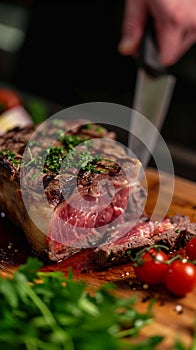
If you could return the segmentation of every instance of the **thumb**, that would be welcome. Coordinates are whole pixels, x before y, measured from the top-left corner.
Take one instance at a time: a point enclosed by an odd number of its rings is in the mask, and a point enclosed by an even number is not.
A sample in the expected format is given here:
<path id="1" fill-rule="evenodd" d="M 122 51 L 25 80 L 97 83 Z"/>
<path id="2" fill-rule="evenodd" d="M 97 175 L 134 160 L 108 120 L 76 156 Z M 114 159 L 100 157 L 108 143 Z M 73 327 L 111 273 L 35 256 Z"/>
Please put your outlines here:
<path id="1" fill-rule="evenodd" d="M 122 26 L 122 32 L 121 39 L 118 46 L 118 50 L 121 54 L 126 55 L 132 55 L 136 54 L 142 37 L 147 16 L 147 11 L 145 3 L 145 0 L 126 0 L 125 4 L 124 15 Z"/>

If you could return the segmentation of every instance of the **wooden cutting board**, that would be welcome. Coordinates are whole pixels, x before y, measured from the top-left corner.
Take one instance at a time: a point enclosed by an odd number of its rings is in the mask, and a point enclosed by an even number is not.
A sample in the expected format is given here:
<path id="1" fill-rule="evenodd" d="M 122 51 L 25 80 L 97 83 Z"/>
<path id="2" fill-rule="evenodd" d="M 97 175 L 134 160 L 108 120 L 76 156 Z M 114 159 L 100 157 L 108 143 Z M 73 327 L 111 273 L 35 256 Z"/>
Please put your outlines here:
<path id="1" fill-rule="evenodd" d="M 136 307 L 141 311 L 147 311 L 150 299 L 157 298 L 153 308 L 154 312 L 154 321 L 141 331 L 141 339 L 153 335 L 161 335 L 166 338 L 159 348 L 161 350 L 172 350 L 175 339 L 181 339 L 187 347 L 191 345 L 194 331 L 194 322 L 196 318 L 196 290 L 183 298 L 175 298 L 167 292 L 164 286 L 160 286 L 146 289 L 136 281 L 130 264 L 125 265 L 112 268 L 106 271 L 97 272 L 91 271 L 84 271 L 81 261 L 81 254 L 85 267 L 86 259 L 90 259 L 91 255 L 84 252 L 74 257 L 63 262 L 44 267 L 43 270 L 51 270 L 49 271 L 61 270 L 67 273 L 68 267 L 72 266 L 74 277 L 78 279 L 85 279 L 92 287 L 98 287 L 107 281 L 115 283 L 117 287 L 116 293 L 120 296 L 129 297 L 136 294 L 138 300 Z M 13 272 L 15 268 L 26 261 L 27 257 L 32 255 L 27 243 L 22 233 L 18 233 L 16 228 L 8 222 L 1 214 L 0 221 L 0 266 L 1 274 L 6 275 Z M 196 183 L 181 178 L 175 177 L 175 186 L 171 204 L 168 209 L 168 215 L 180 214 L 189 216 L 192 222 L 196 222 Z M 146 205 L 146 211 L 150 216 L 153 211 L 159 192 L 159 177 L 157 171 L 153 169 L 147 169 L 145 184 L 148 190 L 148 197 Z M 166 196 L 171 189 L 171 176 L 167 174 L 163 174 L 162 179 L 162 190 Z M 177 311 L 180 307 L 180 312 Z M 163 196 L 163 202 L 165 197 Z"/>

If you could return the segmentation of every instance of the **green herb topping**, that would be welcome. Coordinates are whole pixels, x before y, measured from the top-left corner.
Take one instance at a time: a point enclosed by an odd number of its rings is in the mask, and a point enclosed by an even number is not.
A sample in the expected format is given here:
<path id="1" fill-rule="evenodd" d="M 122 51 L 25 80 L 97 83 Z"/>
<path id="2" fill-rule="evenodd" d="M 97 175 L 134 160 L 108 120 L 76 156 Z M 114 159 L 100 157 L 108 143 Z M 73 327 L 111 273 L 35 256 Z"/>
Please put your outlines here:
<path id="1" fill-rule="evenodd" d="M 50 171 L 54 173 L 58 174 L 60 170 L 60 168 L 62 172 L 68 168 L 76 168 L 80 169 L 84 171 L 99 172 L 97 168 L 97 162 L 101 161 L 102 157 L 101 155 L 93 155 L 89 152 L 87 151 L 83 151 L 79 153 L 78 153 L 76 149 L 71 150 L 67 152 L 64 148 L 59 146 L 60 147 L 51 147 L 45 161 L 44 172 Z"/>
<path id="2" fill-rule="evenodd" d="M 22 166 L 26 168 L 26 172 L 30 166 L 36 168 L 35 177 L 42 173 L 48 173 L 59 174 L 60 171 L 66 171 L 66 169 L 75 168 L 82 171 L 86 171 L 94 173 L 103 173 L 108 171 L 108 168 L 112 168 L 112 162 L 108 160 L 111 164 L 105 167 L 100 165 L 100 162 L 104 159 L 106 166 L 107 160 L 103 158 L 103 156 L 94 152 L 92 140 L 86 135 L 80 134 L 76 135 L 64 132 L 60 127 L 51 135 L 51 140 L 56 143 L 47 149 L 42 149 L 42 142 L 40 142 L 42 134 L 40 134 L 40 140 L 31 140 L 27 147 L 27 151 L 25 154 L 25 160 L 18 159 L 14 153 L 6 149 L 2 150 L 0 154 L 10 160 L 14 165 L 19 167 L 22 161 Z M 91 129 L 94 125 L 90 124 L 86 124 L 86 129 Z M 103 131 L 102 127 L 98 125 L 97 131 Z M 56 142 L 55 140 L 57 136 L 58 140 Z M 31 178 L 35 178 L 33 174 Z M 79 148 L 75 147 L 79 145 Z M 35 155 L 33 154 L 35 149 Z"/>
<path id="3" fill-rule="evenodd" d="M 92 129 L 92 124 L 86 124 L 85 127 L 85 129 L 90 130 Z"/>
<path id="4" fill-rule="evenodd" d="M 58 139 L 62 142 L 62 144 L 68 147 L 68 149 L 72 149 L 73 148 L 79 144 L 80 144 L 82 140 L 81 139 L 79 136 L 70 134 L 66 134 L 62 136 Z"/>
<path id="5" fill-rule="evenodd" d="M 20 166 L 20 165 L 22 161 L 22 159 L 21 158 L 17 158 L 16 154 L 7 149 L 4 149 L 0 151 L 0 156 L 2 156 L 13 163 L 13 165 L 17 167 Z"/>

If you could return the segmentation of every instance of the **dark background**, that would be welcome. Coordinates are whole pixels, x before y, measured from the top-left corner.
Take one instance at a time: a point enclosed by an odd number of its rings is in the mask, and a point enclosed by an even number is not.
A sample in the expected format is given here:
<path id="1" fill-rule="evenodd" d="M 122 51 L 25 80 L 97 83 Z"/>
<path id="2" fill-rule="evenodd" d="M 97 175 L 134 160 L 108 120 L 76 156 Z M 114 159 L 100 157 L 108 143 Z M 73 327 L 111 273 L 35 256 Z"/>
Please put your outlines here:
<path id="1" fill-rule="evenodd" d="M 117 48 L 121 33 L 121 27 L 124 2 L 119 0 L 79 1 L 10 1 L 0 1 L 0 24 L 20 29 L 23 34 L 23 38 L 14 48 L 5 48 L 3 34 L 0 26 L 0 85 L 8 84 L 19 91 L 37 96 L 61 108 L 85 102 L 100 101 L 112 102 L 131 107 L 134 92 L 137 66 L 136 61 L 130 57 L 124 57 L 118 53 Z M 162 130 L 162 134 L 172 154 L 176 174 L 196 181 L 196 49 L 194 45 L 189 52 L 182 58 L 174 68 L 177 78 L 177 83 L 167 117 Z"/>

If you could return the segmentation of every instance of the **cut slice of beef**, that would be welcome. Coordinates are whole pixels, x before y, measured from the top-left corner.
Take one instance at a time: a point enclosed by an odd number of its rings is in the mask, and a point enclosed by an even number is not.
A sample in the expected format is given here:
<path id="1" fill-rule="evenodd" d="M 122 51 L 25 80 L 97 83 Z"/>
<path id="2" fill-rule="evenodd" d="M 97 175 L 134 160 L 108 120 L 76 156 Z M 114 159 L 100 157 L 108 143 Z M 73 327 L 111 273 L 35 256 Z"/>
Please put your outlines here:
<path id="1" fill-rule="evenodd" d="M 85 121 L 79 123 L 71 121 L 58 120 L 55 126 L 54 120 L 46 131 L 43 127 L 36 129 L 32 127 L 22 129 L 16 128 L 6 133 L 2 138 L 0 144 L 0 175 L 1 179 L 0 192 L 1 209 L 9 213 L 10 218 L 23 229 L 32 248 L 39 256 L 48 258 L 54 261 L 59 261 L 84 248 L 95 247 L 104 242 L 107 237 L 107 233 L 110 227 L 119 225 L 123 220 L 124 213 L 129 209 L 129 215 L 133 220 L 142 215 L 146 197 L 146 193 L 138 181 L 141 164 L 139 160 L 129 157 L 123 147 L 113 141 L 115 135 L 102 126 Z"/>
<path id="2" fill-rule="evenodd" d="M 113 231 L 112 230 L 108 232 L 108 241 L 96 248 L 94 252 L 94 262 L 98 269 L 104 269 L 113 265 L 121 264 L 130 261 L 130 256 L 135 254 L 139 250 L 145 247 L 157 244 L 166 246 L 173 252 L 185 246 L 188 241 L 196 235 L 196 223 L 191 223 L 187 216 L 177 215 L 169 218 L 165 218 L 162 222 L 153 222 L 144 217 L 140 222 L 129 230 L 128 231 L 129 224 L 128 222 L 121 224 Z"/>

